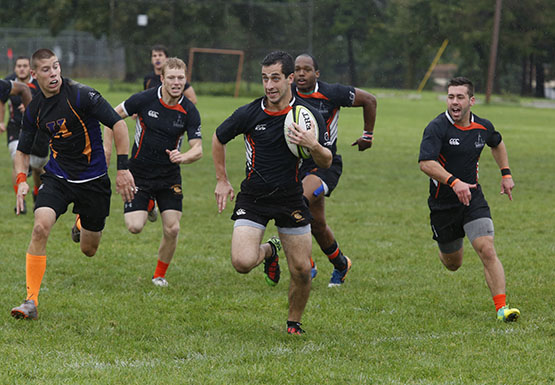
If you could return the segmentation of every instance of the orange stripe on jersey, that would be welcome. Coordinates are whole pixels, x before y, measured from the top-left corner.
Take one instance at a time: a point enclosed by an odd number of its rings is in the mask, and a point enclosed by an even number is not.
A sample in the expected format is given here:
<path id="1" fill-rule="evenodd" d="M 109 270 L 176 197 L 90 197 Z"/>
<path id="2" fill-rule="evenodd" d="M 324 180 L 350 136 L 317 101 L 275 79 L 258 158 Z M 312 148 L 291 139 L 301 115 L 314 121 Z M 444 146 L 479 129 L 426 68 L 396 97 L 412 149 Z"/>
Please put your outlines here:
<path id="1" fill-rule="evenodd" d="M 264 107 L 264 112 L 269 115 L 272 116 L 279 116 L 287 114 L 288 112 L 292 110 L 292 106 L 289 105 L 284 109 L 280 111 L 270 111 L 265 108 Z"/>
<path id="2" fill-rule="evenodd" d="M 305 94 L 298 92 L 296 93 L 302 98 L 309 98 L 318 99 L 329 100 L 329 98 L 319 92 L 314 92 L 309 94 Z"/>
<path id="3" fill-rule="evenodd" d="M 87 158 L 89 163 L 90 163 L 92 154 L 92 150 L 90 142 L 88 131 L 86 126 L 82 120 L 79 114 L 75 111 L 70 102 L 69 99 L 66 99 L 68 105 L 72 111 L 78 119 L 82 126 L 85 136 L 85 146 L 82 152 Z M 60 131 L 64 129 L 69 132 L 65 126 L 65 122 L 64 122 Z"/>
<path id="4" fill-rule="evenodd" d="M 460 126 L 456 124 L 453 124 L 455 127 L 461 130 L 466 131 L 476 129 L 487 130 L 487 128 L 482 125 L 472 121 L 470 125 L 466 127 Z"/>
<path id="5" fill-rule="evenodd" d="M 26 83 L 28 87 L 33 89 L 37 89 L 36 85 L 32 83 Z"/>
<path id="6" fill-rule="evenodd" d="M 169 105 L 164 102 L 162 98 L 159 98 L 160 103 L 166 108 L 173 110 L 174 110 L 187 114 L 187 111 L 178 103 L 175 105 Z"/>
<path id="7" fill-rule="evenodd" d="M 250 179 L 251 176 L 254 171 L 255 157 L 255 145 L 253 140 L 252 139 L 251 135 L 246 135 L 246 138 L 247 140 L 250 144 L 252 150 L 252 154 L 251 169 L 248 175 L 247 174 L 247 179 Z"/>

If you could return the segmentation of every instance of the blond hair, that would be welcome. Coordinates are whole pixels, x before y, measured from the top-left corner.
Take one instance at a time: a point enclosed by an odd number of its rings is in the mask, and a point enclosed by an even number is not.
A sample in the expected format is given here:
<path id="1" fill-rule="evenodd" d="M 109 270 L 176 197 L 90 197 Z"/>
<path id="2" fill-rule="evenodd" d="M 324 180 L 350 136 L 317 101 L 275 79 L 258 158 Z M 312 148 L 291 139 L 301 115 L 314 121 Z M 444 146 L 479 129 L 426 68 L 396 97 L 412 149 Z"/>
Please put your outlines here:
<path id="1" fill-rule="evenodd" d="M 176 57 L 171 57 L 167 59 L 162 67 L 161 72 L 162 76 L 165 76 L 165 73 L 166 69 L 183 69 L 186 73 L 186 65 L 183 60 L 180 59 Z"/>

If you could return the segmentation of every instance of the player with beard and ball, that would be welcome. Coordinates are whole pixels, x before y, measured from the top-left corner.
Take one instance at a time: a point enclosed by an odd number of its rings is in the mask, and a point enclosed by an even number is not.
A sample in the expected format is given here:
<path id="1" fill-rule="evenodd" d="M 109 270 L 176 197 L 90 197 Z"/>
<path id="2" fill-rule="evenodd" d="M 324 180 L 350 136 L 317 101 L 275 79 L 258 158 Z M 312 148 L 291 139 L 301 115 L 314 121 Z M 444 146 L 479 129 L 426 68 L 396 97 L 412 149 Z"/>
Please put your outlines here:
<path id="1" fill-rule="evenodd" d="M 263 59 L 261 73 L 265 96 L 239 108 L 217 128 L 212 140 L 212 151 L 217 181 L 215 193 L 219 213 L 225 209 L 228 197 L 233 201 L 234 191 L 226 173 L 226 144 L 238 135 L 243 135 L 246 149 L 246 175 L 237 198 L 232 218 L 235 222 L 232 236 L 231 253 L 232 266 L 240 273 L 245 274 L 263 262 L 266 279 L 276 284 L 279 280 L 278 252 L 282 244 L 287 260 L 291 277 L 289 291 L 289 310 L 287 324 L 287 333 L 297 335 L 305 333 L 301 326 L 301 318 L 308 300 L 311 286 L 310 271 L 310 257 L 312 241 L 310 230 L 310 213 L 303 199 L 302 186 L 298 169 L 299 159 L 289 151 L 284 135 L 284 125 L 287 114 L 296 105 L 304 103 L 292 95 L 291 86 L 294 76 L 294 61 L 288 53 L 274 50 Z M 291 143 L 307 147 L 316 164 L 320 167 L 329 167 L 332 160 L 331 144 L 325 141 L 321 129 L 319 138 L 295 124 L 289 135 Z M 261 244 L 267 224 L 273 218 L 280 237 Z M 324 124 L 321 114 L 309 107 L 317 120 L 318 126 L 323 128 Z"/>

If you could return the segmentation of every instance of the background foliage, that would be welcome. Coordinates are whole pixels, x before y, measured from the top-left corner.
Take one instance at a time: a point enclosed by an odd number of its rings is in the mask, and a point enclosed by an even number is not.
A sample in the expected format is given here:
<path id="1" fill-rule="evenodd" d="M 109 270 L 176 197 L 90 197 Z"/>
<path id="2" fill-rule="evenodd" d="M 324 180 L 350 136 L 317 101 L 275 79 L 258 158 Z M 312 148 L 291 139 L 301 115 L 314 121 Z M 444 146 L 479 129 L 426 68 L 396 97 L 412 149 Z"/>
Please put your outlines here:
<path id="1" fill-rule="evenodd" d="M 458 73 L 474 79 L 478 91 L 485 91 L 495 0 L 368 0 L 364 1 L 346 0 L 227 0 L 23 0 L 19 1 L 1 0 L 0 24 L 5 27 L 49 28 L 53 35 L 65 29 L 75 29 L 113 38 L 115 43 L 124 47 L 126 54 L 126 79 L 134 80 L 150 70 L 149 46 L 161 42 L 169 47 L 172 54 L 186 58 L 190 47 L 241 49 L 246 51 L 245 81 L 258 80 L 258 63 L 269 50 L 284 49 L 293 54 L 310 51 L 318 58 L 325 78 L 330 81 L 339 81 L 359 86 L 402 88 L 415 88 L 424 75 L 442 41 L 447 38 L 450 42 L 441 62 L 458 64 Z M 504 0 L 503 5 L 495 91 L 544 97 L 543 80 L 552 80 L 555 76 L 553 69 L 555 62 L 555 2 L 548 0 Z M 207 56 L 201 58 L 192 81 L 230 81 L 234 78 L 235 60 Z M 148 14 L 149 24 L 145 27 L 137 27 L 137 14 Z"/>

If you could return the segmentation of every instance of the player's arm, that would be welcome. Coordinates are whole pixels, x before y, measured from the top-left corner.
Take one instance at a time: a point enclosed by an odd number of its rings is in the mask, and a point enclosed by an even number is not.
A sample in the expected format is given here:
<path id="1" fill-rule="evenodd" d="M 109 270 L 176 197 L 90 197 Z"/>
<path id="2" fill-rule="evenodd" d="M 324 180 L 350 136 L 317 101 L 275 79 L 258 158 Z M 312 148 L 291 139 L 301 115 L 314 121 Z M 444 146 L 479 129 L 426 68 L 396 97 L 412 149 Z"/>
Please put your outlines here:
<path id="1" fill-rule="evenodd" d="M 431 178 L 452 188 L 461 203 L 467 206 L 470 204 L 471 196 L 470 189 L 478 187 L 476 184 L 467 184 L 451 174 L 438 162 L 434 160 L 421 160 L 419 163 L 421 171 L 423 172 Z"/>
<path id="2" fill-rule="evenodd" d="M 2 133 L 6 131 L 5 118 L 5 109 L 6 111 L 5 102 L 4 104 L 1 100 L 0 102 L 0 133 Z"/>
<path id="3" fill-rule="evenodd" d="M 289 138 L 292 143 L 306 147 L 309 149 L 311 157 L 318 166 L 322 168 L 329 168 L 331 165 L 333 157 L 330 150 L 319 143 L 316 137 L 312 132 L 314 130 L 304 130 L 297 124 L 293 122 L 292 127 L 293 129 L 289 131 Z"/>
<path id="4" fill-rule="evenodd" d="M 117 166 L 116 187 L 116 191 L 122 195 L 123 200 L 129 202 L 133 200 L 136 189 L 133 176 L 132 175 L 128 168 L 129 135 L 127 126 L 124 120 L 119 120 L 114 124 L 112 128 L 117 155 Z"/>
<path id="5" fill-rule="evenodd" d="M 10 93 L 10 95 L 19 95 L 21 98 L 23 104 L 26 108 L 31 101 L 32 97 L 32 96 L 31 92 L 29 88 L 26 84 L 17 82 L 12 82 L 12 89 Z"/>
<path id="6" fill-rule="evenodd" d="M 226 168 L 226 147 L 223 143 L 222 145 L 215 132 L 212 139 L 212 155 L 215 168 L 217 182 L 215 190 L 215 196 L 218 207 L 218 212 L 221 213 L 226 208 L 227 202 L 227 197 L 229 196 L 232 202 L 234 198 L 234 190 L 228 178 Z"/>
<path id="7" fill-rule="evenodd" d="M 27 172 L 29 169 L 30 155 L 17 150 L 15 155 L 14 162 L 14 170 L 17 176 L 16 179 L 17 192 L 16 201 L 16 215 L 19 215 L 23 210 L 25 206 L 24 200 L 26 195 L 29 191 L 29 187 L 26 181 L 27 179 Z"/>
<path id="8" fill-rule="evenodd" d="M 177 148 L 172 150 L 166 149 L 166 153 L 167 153 L 172 163 L 185 164 L 189 164 L 194 162 L 198 160 L 202 157 L 203 153 L 202 146 L 202 139 L 192 139 L 188 141 L 190 147 L 189 150 L 182 154 Z"/>
<path id="9" fill-rule="evenodd" d="M 107 165 L 110 165 L 112 150 L 112 144 L 114 136 L 112 129 L 105 127 L 104 132 L 104 139 L 103 143 L 106 160 Z M 114 109 L 123 120 L 128 116 L 123 108 L 121 103 Z"/>
<path id="10" fill-rule="evenodd" d="M 362 106 L 363 112 L 364 127 L 362 136 L 352 143 L 352 147 L 358 145 L 359 151 L 364 151 L 372 146 L 374 128 L 376 119 L 377 107 L 377 101 L 375 96 L 368 92 L 357 88 L 355 88 L 355 98 L 352 107 L 358 107 Z"/>
<path id="11" fill-rule="evenodd" d="M 501 194 L 507 194 L 510 200 L 512 200 L 512 190 L 515 184 L 512 177 L 509 166 L 508 156 L 505 144 L 502 140 L 496 147 L 491 147 L 492 154 L 495 160 L 501 171 L 502 176 L 501 185 Z"/>
<path id="12" fill-rule="evenodd" d="M 191 85 L 184 90 L 184 96 L 188 99 L 194 104 L 196 105 L 197 103 L 197 98 L 196 93 L 193 87 Z"/>

